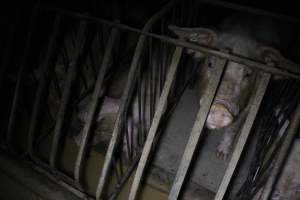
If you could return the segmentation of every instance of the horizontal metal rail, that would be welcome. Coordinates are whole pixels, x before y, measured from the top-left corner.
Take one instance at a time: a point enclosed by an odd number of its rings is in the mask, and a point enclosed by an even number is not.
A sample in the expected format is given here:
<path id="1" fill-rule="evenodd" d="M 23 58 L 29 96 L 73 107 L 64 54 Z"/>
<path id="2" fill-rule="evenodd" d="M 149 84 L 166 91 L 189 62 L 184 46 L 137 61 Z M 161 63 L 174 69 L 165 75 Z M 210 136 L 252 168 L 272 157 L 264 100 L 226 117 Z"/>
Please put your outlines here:
<path id="1" fill-rule="evenodd" d="M 240 135 L 229 163 L 224 176 L 215 197 L 215 200 L 223 200 L 229 185 L 232 179 L 233 175 L 234 172 L 237 166 L 243 150 L 249 136 L 257 114 L 261 104 L 264 95 L 267 89 L 267 87 L 271 77 L 271 75 L 266 73 L 262 73 L 262 77 L 260 79 L 258 84 L 259 84 L 254 95 L 250 101 L 251 103 L 249 112 L 241 130 L 241 134 Z"/>
<path id="2" fill-rule="evenodd" d="M 178 169 L 176 174 L 175 179 L 168 197 L 169 200 L 177 200 L 183 184 L 185 178 L 189 168 L 195 151 L 197 146 L 198 142 L 202 135 L 204 126 L 212 103 L 224 70 L 227 62 L 225 59 L 217 59 L 216 67 L 215 67 L 213 73 L 212 71 L 213 76 L 210 80 L 207 89 L 204 94 L 203 103 L 200 107 L 195 121 L 192 130 L 187 144 L 184 152 Z"/>
<path id="3" fill-rule="evenodd" d="M 90 16 L 83 14 L 75 13 L 77 12 L 68 11 L 56 8 L 49 8 L 49 9 L 63 14 L 72 17 L 86 19 L 103 24 L 104 24 L 121 29 L 131 31 L 143 35 L 155 38 L 160 40 L 166 42 L 173 44 L 177 46 L 185 47 L 193 50 L 222 58 L 231 61 L 264 71 L 272 74 L 286 76 L 291 78 L 300 79 L 300 67 L 296 64 L 292 64 L 294 65 L 288 67 L 275 65 L 276 66 L 270 66 L 266 63 L 262 61 L 253 60 L 240 55 L 233 54 L 228 52 L 222 52 L 220 49 L 192 43 L 176 39 L 166 36 L 148 32 L 149 31 L 142 30 L 128 26 L 123 24 L 111 22 L 111 21 Z M 293 70 L 289 69 L 293 68 Z"/>
<path id="4" fill-rule="evenodd" d="M 160 122 L 165 110 L 167 103 L 168 98 L 171 88 L 172 84 L 174 81 L 176 73 L 182 54 L 182 49 L 181 47 L 177 47 L 174 52 L 173 57 L 169 70 L 167 74 L 166 81 L 163 88 L 161 95 L 159 99 L 158 106 L 156 109 L 146 141 L 143 150 L 135 175 L 133 183 L 130 192 L 129 196 L 129 200 L 135 200 L 137 195 L 137 193 L 141 183 L 140 183 L 150 154 L 153 142 L 159 126 Z"/>

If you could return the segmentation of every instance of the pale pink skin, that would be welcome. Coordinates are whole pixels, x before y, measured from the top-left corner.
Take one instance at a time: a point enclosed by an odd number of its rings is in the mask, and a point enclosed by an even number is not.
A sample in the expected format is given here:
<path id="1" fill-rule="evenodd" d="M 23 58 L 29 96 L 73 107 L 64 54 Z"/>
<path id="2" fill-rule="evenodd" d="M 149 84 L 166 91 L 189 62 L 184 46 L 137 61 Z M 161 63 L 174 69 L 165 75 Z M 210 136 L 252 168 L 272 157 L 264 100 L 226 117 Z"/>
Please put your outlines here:
<path id="1" fill-rule="evenodd" d="M 232 123 L 233 119 L 231 113 L 227 112 L 223 109 L 213 108 L 212 107 L 208 115 L 206 123 L 207 128 L 212 130 L 217 129 L 223 128 L 227 126 Z"/>

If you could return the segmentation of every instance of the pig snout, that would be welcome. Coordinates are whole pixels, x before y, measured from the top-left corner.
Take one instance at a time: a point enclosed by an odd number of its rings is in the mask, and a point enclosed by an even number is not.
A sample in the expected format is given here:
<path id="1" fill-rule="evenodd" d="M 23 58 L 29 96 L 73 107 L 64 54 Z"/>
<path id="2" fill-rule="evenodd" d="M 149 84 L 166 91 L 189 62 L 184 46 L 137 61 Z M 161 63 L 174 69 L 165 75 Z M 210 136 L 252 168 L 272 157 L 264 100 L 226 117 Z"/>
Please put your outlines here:
<path id="1" fill-rule="evenodd" d="M 212 105 L 207 118 L 206 123 L 207 128 L 212 130 L 215 129 L 219 129 L 227 126 L 232 123 L 233 119 L 233 116 L 228 109 L 224 105 L 220 104 L 214 104 Z"/>

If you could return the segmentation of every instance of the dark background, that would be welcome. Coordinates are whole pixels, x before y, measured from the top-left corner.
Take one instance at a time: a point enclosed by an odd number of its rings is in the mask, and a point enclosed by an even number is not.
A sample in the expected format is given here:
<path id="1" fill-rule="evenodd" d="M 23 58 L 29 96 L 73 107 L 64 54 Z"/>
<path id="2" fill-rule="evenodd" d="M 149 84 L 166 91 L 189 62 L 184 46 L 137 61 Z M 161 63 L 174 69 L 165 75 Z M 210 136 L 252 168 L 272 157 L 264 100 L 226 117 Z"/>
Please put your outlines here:
<path id="1" fill-rule="evenodd" d="M 116 18 L 120 19 L 125 22 L 134 23 L 141 23 L 150 16 L 162 7 L 168 1 L 166 0 L 157 1 L 120 0 L 74 0 L 54 1 L 48 0 L 46 1 L 40 1 L 40 3 L 69 10 L 81 12 L 86 12 L 92 15 L 107 18 Z M 230 0 L 225 2 L 236 3 L 240 5 L 248 6 L 282 14 L 295 17 L 299 17 L 299 7 L 295 1 L 246 1 Z M 21 16 L 22 18 L 26 17 L 30 14 L 34 4 L 38 2 L 37 0 L 28 0 L 24 1 L 2 1 L 0 5 L 1 13 L 1 26 L 2 32 L 5 28 L 15 17 Z"/>
<path id="2" fill-rule="evenodd" d="M 94 16 L 112 20 L 118 19 L 123 23 L 136 27 L 141 28 L 151 16 L 162 8 L 169 0 L 154 1 L 122 0 L 76 0 L 54 1 L 48 0 L 44 1 L 30 0 L 24 1 L 2 1 L 0 6 L 1 12 L 0 23 L 1 27 L 0 36 L 0 51 L 2 55 L 10 45 L 14 48 L 14 55 L 21 55 L 25 47 L 26 35 L 28 34 L 30 17 L 35 6 L 38 2 L 42 5 L 46 5 L 50 7 L 54 7 L 78 12 L 88 14 Z M 274 1 L 270 2 L 264 1 L 245 1 L 231 0 L 225 2 L 237 3 L 241 5 L 262 9 L 284 15 L 297 18 L 299 14 L 299 7 L 295 2 L 297 1 Z M 202 16 L 207 16 L 201 21 L 205 21 L 208 24 L 214 24 L 214 16 L 228 15 L 232 10 L 228 9 L 209 7 Z M 12 32 L 16 33 L 13 40 L 9 40 Z M 300 24 L 292 24 L 297 30 Z M 298 35 L 299 31 L 293 31 L 293 35 Z M 300 43 L 298 37 L 297 41 L 292 41 L 292 43 Z M 12 30 L 12 26 L 18 27 L 16 30 Z M 20 60 L 20 58 L 14 56 L 14 60 Z M 40 35 L 44 34 L 41 29 Z M 35 35 L 34 37 L 39 37 L 39 35 Z M 46 33 L 48 30 L 44 29 Z M 291 44 L 287 44 L 288 47 Z"/>

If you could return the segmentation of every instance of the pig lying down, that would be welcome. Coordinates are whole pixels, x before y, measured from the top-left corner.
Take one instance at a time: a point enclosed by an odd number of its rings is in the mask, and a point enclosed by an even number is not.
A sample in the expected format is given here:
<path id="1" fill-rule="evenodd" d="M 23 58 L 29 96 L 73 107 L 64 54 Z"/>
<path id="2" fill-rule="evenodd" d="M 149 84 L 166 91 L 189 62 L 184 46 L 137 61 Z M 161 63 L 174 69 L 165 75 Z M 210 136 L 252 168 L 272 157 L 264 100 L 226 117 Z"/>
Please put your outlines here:
<path id="1" fill-rule="evenodd" d="M 277 50 L 267 45 L 278 45 L 280 41 L 272 26 L 263 20 L 258 21 L 254 24 L 248 19 L 243 20 L 235 17 L 226 20 L 219 31 L 215 31 L 211 29 L 203 28 L 184 28 L 173 26 L 169 27 L 179 38 L 193 43 L 210 46 L 228 51 L 233 54 L 257 60 L 264 61 L 281 62 L 284 58 Z M 217 156 L 225 160 L 229 153 L 235 138 L 248 113 L 250 104 L 249 100 L 257 83 L 259 72 L 244 65 L 229 61 L 226 66 L 224 73 L 206 121 L 206 127 L 211 130 L 224 129 L 224 135 L 222 140 L 217 148 Z M 187 53 L 193 55 L 195 59 L 208 59 L 207 66 L 203 66 L 198 75 L 198 83 L 196 83 L 195 90 L 198 95 L 200 106 L 202 97 L 207 87 L 208 81 L 212 74 L 212 68 L 215 67 L 217 58 L 198 52 L 188 49 Z"/>
<path id="2" fill-rule="evenodd" d="M 121 101 L 120 98 L 105 96 L 102 103 L 99 113 L 95 116 L 94 123 L 94 129 L 93 138 L 91 142 L 93 146 L 101 143 L 107 145 L 109 144 L 119 109 Z M 123 140 L 122 150 L 125 156 L 127 156 L 129 152 L 128 145 L 134 148 L 138 146 L 137 141 L 137 136 L 139 128 L 139 103 L 137 91 L 133 98 L 132 106 L 128 106 L 133 110 L 127 112 L 132 113 L 127 116 L 127 123 L 128 123 L 126 127 L 128 132 L 128 140 L 126 139 Z M 81 131 L 86 121 L 89 109 L 90 96 L 87 96 L 79 105 L 75 123 L 79 124 L 79 131 L 74 131 L 78 133 L 73 134 L 73 138 L 78 146 L 80 145 L 83 136 Z M 146 92 L 146 99 L 144 99 L 145 103 L 142 102 L 141 108 L 144 112 L 144 127 L 147 131 L 150 127 L 150 96 L 153 95 L 150 90 L 150 87 L 147 87 Z M 112 84 L 113 88 L 115 84 L 122 85 L 117 81 Z M 157 89 L 156 101 L 157 103 L 158 91 Z M 123 73 L 122 76 L 126 76 L 129 74 Z M 121 77 L 118 79 L 122 80 L 125 78 Z M 143 83 L 142 89 L 145 85 Z M 125 138 L 125 133 L 123 137 Z"/>

